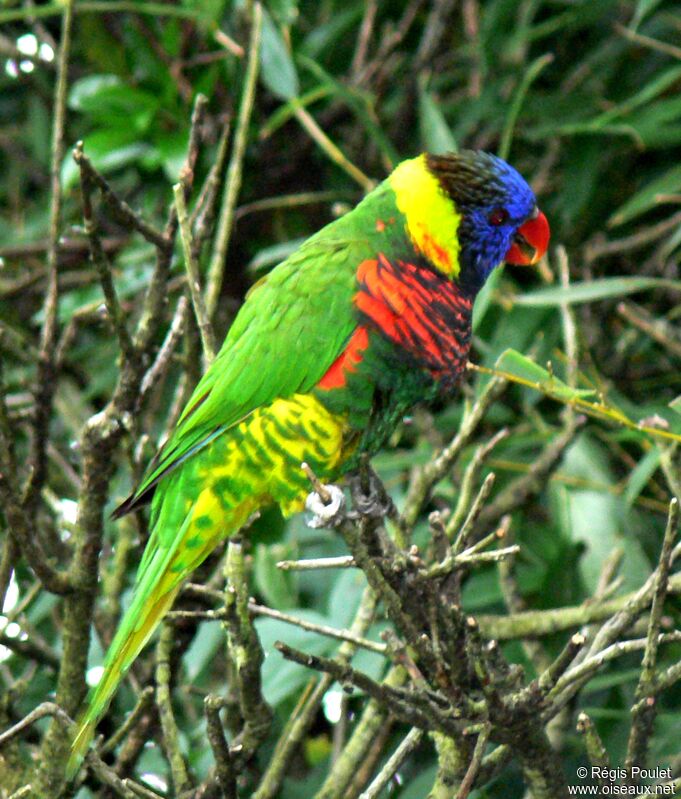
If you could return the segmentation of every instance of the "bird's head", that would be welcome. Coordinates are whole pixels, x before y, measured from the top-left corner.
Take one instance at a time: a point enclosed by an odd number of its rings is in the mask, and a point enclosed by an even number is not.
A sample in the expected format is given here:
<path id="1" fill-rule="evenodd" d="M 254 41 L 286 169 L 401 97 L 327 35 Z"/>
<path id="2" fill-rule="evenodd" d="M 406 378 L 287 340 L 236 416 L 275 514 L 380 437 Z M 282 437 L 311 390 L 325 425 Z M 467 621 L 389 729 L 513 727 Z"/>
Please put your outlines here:
<path id="1" fill-rule="evenodd" d="M 545 216 L 538 208 L 534 194 L 522 176 L 502 159 L 487 153 L 475 151 L 463 151 L 456 154 L 425 156 L 426 167 L 437 180 L 445 193 L 453 202 L 460 219 L 457 232 L 459 246 L 457 283 L 476 292 L 494 268 L 504 261 L 518 265 L 535 264 L 546 252 L 550 235 L 549 226 Z"/>

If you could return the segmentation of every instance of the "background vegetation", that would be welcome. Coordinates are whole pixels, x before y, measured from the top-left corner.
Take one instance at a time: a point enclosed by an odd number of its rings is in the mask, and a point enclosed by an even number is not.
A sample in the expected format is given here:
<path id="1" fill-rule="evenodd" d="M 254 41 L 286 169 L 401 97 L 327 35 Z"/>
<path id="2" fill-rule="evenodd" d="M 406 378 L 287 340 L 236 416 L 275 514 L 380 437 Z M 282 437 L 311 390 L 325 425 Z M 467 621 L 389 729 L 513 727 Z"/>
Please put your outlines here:
<path id="1" fill-rule="evenodd" d="M 0 408 L 1 592 L 0 683 L 0 797 L 59 796 L 68 721 L 97 670 L 132 581 L 146 533 L 143 515 L 113 524 L 107 515 L 138 477 L 200 373 L 202 345 L 187 287 L 173 198 L 186 199 L 191 214 L 184 241 L 201 273 L 209 316 L 220 339 L 250 284 L 321 226 L 352 205 L 398 161 L 426 149 L 480 148 L 502 153 L 530 180 L 553 229 L 551 254 L 538 271 L 499 270 L 477 303 L 473 362 L 502 374 L 470 372 L 459 399 L 435 409 L 418 409 L 374 463 L 402 518 L 392 545 L 373 506 L 341 535 L 264 513 L 243 541 L 211 557 L 160 638 L 134 666 L 101 728 L 104 737 L 69 796 L 232 797 L 482 797 L 563 796 L 582 765 L 671 766 L 667 787 L 679 788 L 679 577 L 668 573 L 675 558 L 673 496 L 681 496 L 673 435 L 680 434 L 681 357 L 679 255 L 681 251 L 681 6 L 652 0 L 412 0 L 408 2 L 272 0 L 262 8 L 244 1 L 11 3 L 0 8 L 0 349 L 3 375 Z M 280 570 L 278 561 L 347 556 L 348 546 L 361 569 Z M 345 642 L 271 617 L 265 607 L 352 634 Z M 437 666 L 456 674 L 459 699 L 435 699 Z M 277 639 L 322 659 L 296 664 L 275 649 Z M 410 591 L 452 611 L 446 619 L 410 604 Z M 250 618 L 264 650 L 261 703 L 257 644 Z M 366 542 L 378 548 L 380 568 L 372 570 Z M 237 590 L 224 596 L 226 567 Z M 401 763 L 385 763 L 400 745 Z"/>

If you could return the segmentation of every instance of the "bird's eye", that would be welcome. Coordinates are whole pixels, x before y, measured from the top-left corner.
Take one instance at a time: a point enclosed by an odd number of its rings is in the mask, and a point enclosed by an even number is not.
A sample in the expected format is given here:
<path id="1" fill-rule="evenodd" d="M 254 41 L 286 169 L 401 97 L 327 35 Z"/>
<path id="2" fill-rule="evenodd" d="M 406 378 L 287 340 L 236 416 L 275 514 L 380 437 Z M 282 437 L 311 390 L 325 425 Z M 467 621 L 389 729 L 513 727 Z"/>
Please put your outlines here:
<path id="1" fill-rule="evenodd" d="M 495 208 L 490 214 L 488 218 L 490 224 L 494 226 L 498 226 L 503 224 L 509 220 L 509 214 L 507 210 L 503 208 Z"/>

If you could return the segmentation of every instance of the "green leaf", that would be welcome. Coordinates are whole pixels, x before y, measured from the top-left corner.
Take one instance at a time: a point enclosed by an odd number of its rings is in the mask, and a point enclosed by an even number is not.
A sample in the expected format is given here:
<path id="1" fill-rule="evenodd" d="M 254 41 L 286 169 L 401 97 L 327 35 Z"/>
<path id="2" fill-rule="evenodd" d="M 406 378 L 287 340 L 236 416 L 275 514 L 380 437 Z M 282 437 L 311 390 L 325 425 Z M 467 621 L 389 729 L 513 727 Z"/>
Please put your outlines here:
<path id="1" fill-rule="evenodd" d="M 195 683 L 198 677 L 205 669 L 209 668 L 214 658 L 225 643 L 225 635 L 220 624 L 213 622 L 201 624 L 185 656 L 184 661 L 187 677 L 190 683 Z"/>
<path id="2" fill-rule="evenodd" d="M 85 140 L 85 152 L 97 169 L 104 174 L 139 161 L 156 152 L 155 148 L 138 140 L 136 133 L 133 129 L 112 128 L 99 130 L 88 135 Z M 64 190 L 68 190 L 78 183 L 79 175 L 78 168 L 69 149 L 62 164 L 61 178 Z"/>
<path id="3" fill-rule="evenodd" d="M 157 137 L 154 143 L 160 156 L 164 172 L 169 181 L 176 182 L 178 178 L 186 157 L 187 147 L 188 131 L 185 129 L 169 132 L 163 132 L 163 134 Z"/>
<path id="4" fill-rule="evenodd" d="M 68 106 L 73 110 L 80 111 L 84 111 L 89 108 L 93 107 L 95 98 L 102 92 L 112 87 L 119 87 L 125 84 L 118 76 L 110 74 L 97 74 L 95 75 L 89 75 L 78 80 L 73 84 L 69 93 L 68 102 Z"/>
<path id="5" fill-rule="evenodd" d="M 564 304 L 578 304 L 606 299 L 612 299 L 646 290 L 659 288 L 681 290 L 681 281 L 677 281 L 661 278 L 643 277 L 623 277 L 605 278 L 589 281 L 573 283 L 566 287 L 554 287 L 544 288 L 514 297 L 514 304 L 529 307 L 555 307 Z"/>
<path id="6" fill-rule="evenodd" d="M 531 85 L 545 67 L 554 60 L 554 54 L 546 53 L 536 59 L 528 66 L 516 91 L 507 113 L 498 153 L 501 158 L 507 159 L 510 151 L 514 127 L 526 95 Z"/>
<path id="7" fill-rule="evenodd" d="M 504 272 L 504 265 L 500 265 L 491 274 L 485 282 L 476 299 L 473 309 L 473 320 L 472 325 L 474 333 L 478 333 L 480 327 L 492 303 L 495 294 Z"/>
<path id="8" fill-rule="evenodd" d="M 322 85 L 319 90 L 341 99 L 355 114 L 366 130 L 369 137 L 380 149 L 391 164 L 396 164 L 400 159 L 397 151 L 391 141 L 377 121 L 372 96 L 354 89 L 348 88 L 343 82 L 336 79 L 315 61 L 305 55 L 300 54 L 296 59 L 298 64 L 316 77 Z M 295 102 L 292 107 L 295 111 Z"/>
<path id="9" fill-rule="evenodd" d="M 338 628 L 348 627 L 351 623 L 366 585 L 366 580 L 362 572 L 356 569 L 347 569 L 342 571 L 336 580 L 332 590 L 329 594 L 328 605 L 328 612 L 331 625 Z"/>
<path id="10" fill-rule="evenodd" d="M 646 16 L 647 16 L 653 12 L 661 2 L 661 0 L 639 0 L 637 3 L 633 18 L 630 25 L 631 30 L 636 31 L 639 26 Z"/>
<path id="11" fill-rule="evenodd" d="M 294 23 L 299 16 L 298 0 L 269 0 L 268 6 L 270 11 L 279 24 L 287 26 Z"/>
<path id="12" fill-rule="evenodd" d="M 620 572 L 625 582 L 624 590 L 631 590 L 644 582 L 649 572 L 649 564 L 637 539 L 632 535 L 625 535 L 627 511 L 623 498 L 615 494 L 616 482 L 609 466 L 606 450 L 588 434 L 581 434 L 566 452 L 561 465 L 561 474 L 577 479 L 581 483 L 594 488 L 568 488 L 560 485 L 552 490 L 552 496 L 558 507 L 557 516 L 565 539 L 585 546 L 579 561 L 579 571 L 589 593 L 593 593 L 598 583 L 603 563 L 615 548 L 623 549 L 623 559 Z"/>
<path id="13" fill-rule="evenodd" d="M 301 51 L 314 58 L 324 53 L 345 34 L 362 14 L 362 4 L 358 3 L 348 9 L 336 9 L 333 14 L 330 14 L 327 22 L 318 22 L 307 35 L 302 44 Z"/>
<path id="14" fill-rule="evenodd" d="M 661 454 L 659 448 L 653 447 L 639 462 L 630 474 L 624 494 L 624 498 L 627 506 L 631 506 L 643 490 L 659 466 Z"/>
<path id="15" fill-rule="evenodd" d="M 296 593 L 293 586 L 293 573 L 285 573 L 275 565 L 281 558 L 276 554 L 280 548 L 273 548 L 260 543 L 256 548 L 254 562 L 254 579 L 258 590 L 265 599 L 268 605 L 284 610 L 294 607 L 296 603 Z"/>
<path id="16" fill-rule="evenodd" d="M 149 92 L 127 85 L 116 76 L 108 75 L 94 75 L 81 79 L 73 86 L 68 103 L 72 109 L 85 114 L 109 128 L 128 129 L 133 128 L 139 132 L 146 131 L 159 108 L 161 101 L 159 97 Z"/>
<path id="17" fill-rule="evenodd" d="M 262 36 L 260 55 L 261 65 L 261 78 L 266 87 L 276 96 L 284 100 L 289 100 L 297 96 L 300 90 L 298 76 L 288 47 L 280 31 L 263 7 Z"/>
<path id="18" fill-rule="evenodd" d="M 457 151 L 458 147 L 450 128 L 445 119 L 440 106 L 433 96 L 421 82 L 419 86 L 419 123 L 421 138 L 424 149 L 431 153 L 438 154 Z"/>
<path id="19" fill-rule="evenodd" d="M 399 790 L 399 799 L 423 799 L 423 797 L 430 795 L 429 791 L 432 787 L 435 781 L 437 774 L 437 766 L 434 764 L 423 768 L 423 766 L 416 771 L 413 779 L 407 783 L 403 790 Z M 478 792 L 474 791 L 469 794 L 469 799 L 477 799 Z"/>
<path id="20" fill-rule="evenodd" d="M 196 14 L 197 21 L 206 29 L 211 30 L 213 26 L 218 24 L 225 8 L 226 0 L 183 0 L 182 5 L 191 10 Z"/>
<path id="21" fill-rule="evenodd" d="M 677 164 L 656 179 L 648 183 L 639 191 L 612 214 L 608 221 L 608 226 L 617 226 L 629 221 L 659 205 L 661 196 L 675 193 L 681 190 L 681 164 Z"/>
<path id="22" fill-rule="evenodd" d="M 679 414 L 681 414 L 681 395 L 680 395 L 670 402 L 668 406 L 674 411 Z"/>
<path id="23" fill-rule="evenodd" d="M 681 66 L 675 66 L 658 74 L 655 78 L 646 82 L 642 89 L 622 102 L 604 112 L 594 119 L 595 124 L 599 125 L 629 114 L 633 111 L 640 109 L 656 97 L 666 91 L 672 86 L 676 84 L 681 76 Z"/>
<path id="24" fill-rule="evenodd" d="M 497 359 L 496 368 L 503 372 L 510 373 L 524 382 L 529 383 L 548 394 L 560 400 L 565 401 L 593 396 L 596 392 L 591 389 L 580 389 L 572 388 L 530 359 L 515 350 L 508 349 Z"/>
<path id="25" fill-rule="evenodd" d="M 274 643 L 279 640 L 285 641 L 288 645 L 312 654 L 327 654 L 338 646 L 338 642 L 334 640 L 281 621 L 269 618 L 260 618 L 255 621 L 255 627 L 259 635 L 266 658 L 262 669 L 263 691 L 266 701 L 275 706 L 303 687 L 314 673 L 299 664 L 288 661 L 275 649 Z M 322 625 L 329 625 L 329 619 L 316 611 L 297 608 L 290 613 L 306 621 Z"/>

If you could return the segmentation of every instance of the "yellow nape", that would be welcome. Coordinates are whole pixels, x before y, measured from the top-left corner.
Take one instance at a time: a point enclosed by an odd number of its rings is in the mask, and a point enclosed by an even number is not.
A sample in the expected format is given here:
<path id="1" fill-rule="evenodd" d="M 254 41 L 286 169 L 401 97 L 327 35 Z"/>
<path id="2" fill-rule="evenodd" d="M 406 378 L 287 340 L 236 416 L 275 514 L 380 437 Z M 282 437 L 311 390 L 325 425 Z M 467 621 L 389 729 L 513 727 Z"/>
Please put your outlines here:
<path id="1" fill-rule="evenodd" d="M 456 277 L 460 271 L 459 257 L 460 245 L 457 233 L 461 217 L 453 202 L 441 187 L 437 179 L 427 168 L 425 154 L 416 158 L 404 161 L 395 169 L 388 179 L 389 184 L 395 192 L 397 208 L 405 215 L 407 231 L 416 248 L 434 265 L 442 272 L 452 277 Z"/>

